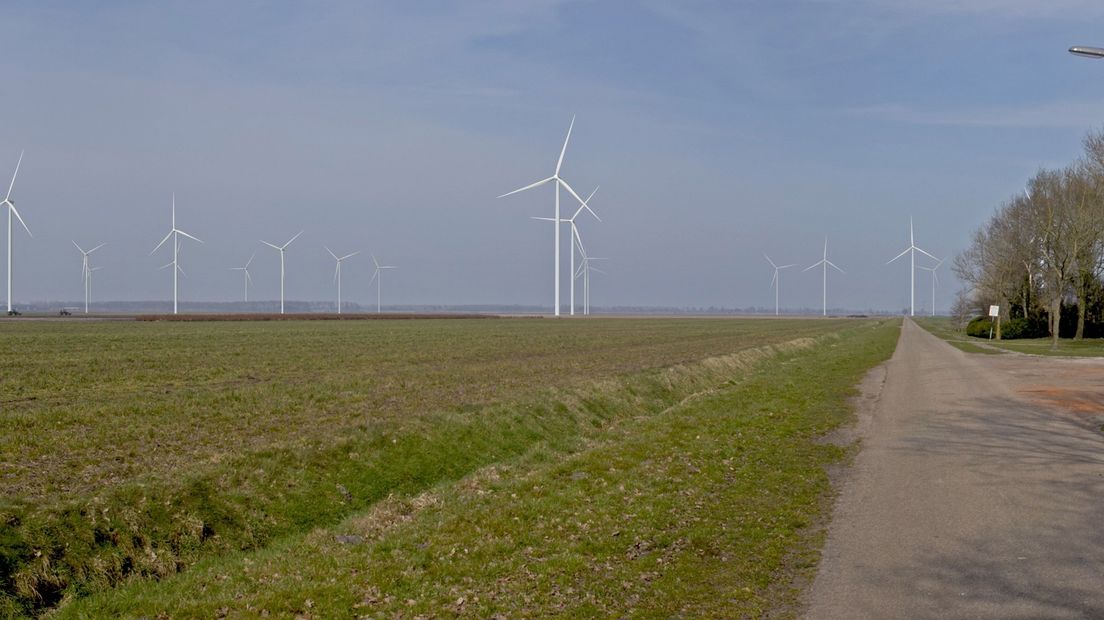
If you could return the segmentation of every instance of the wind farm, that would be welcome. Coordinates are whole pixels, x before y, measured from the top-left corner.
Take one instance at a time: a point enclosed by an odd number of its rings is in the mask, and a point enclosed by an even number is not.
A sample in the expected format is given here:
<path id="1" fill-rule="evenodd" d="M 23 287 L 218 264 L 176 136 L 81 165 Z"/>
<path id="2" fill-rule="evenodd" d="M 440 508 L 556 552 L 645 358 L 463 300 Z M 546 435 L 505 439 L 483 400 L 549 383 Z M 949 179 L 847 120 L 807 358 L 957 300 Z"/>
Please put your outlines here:
<path id="1" fill-rule="evenodd" d="M 4 308 L 0 338 L 0 618 L 1027 618 L 1104 617 L 1101 479 L 1104 438 L 1104 129 L 1100 128 L 1104 42 L 1076 39 L 1104 15 L 1104 6 L 990 1 L 982 12 L 958 3 L 611 3 L 582 2 L 266 4 L 15 3 L 4 9 L 0 208 L 6 210 Z"/>

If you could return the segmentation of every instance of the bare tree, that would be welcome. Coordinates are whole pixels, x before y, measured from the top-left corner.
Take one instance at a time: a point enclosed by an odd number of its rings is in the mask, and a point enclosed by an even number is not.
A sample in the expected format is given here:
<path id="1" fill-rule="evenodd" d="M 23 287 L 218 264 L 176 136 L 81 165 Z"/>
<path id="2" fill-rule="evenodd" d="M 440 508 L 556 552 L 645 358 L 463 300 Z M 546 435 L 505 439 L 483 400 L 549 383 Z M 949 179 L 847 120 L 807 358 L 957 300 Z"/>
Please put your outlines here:
<path id="1" fill-rule="evenodd" d="M 1036 241 L 1040 264 L 1043 268 L 1043 286 L 1042 293 L 1047 304 L 1053 348 L 1057 348 L 1060 326 L 1062 301 L 1070 287 L 1071 277 L 1075 267 L 1075 247 L 1072 214 L 1075 210 L 1078 188 L 1069 171 L 1040 170 L 1030 182 L 1031 195 L 1026 200 L 1030 224 Z"/>

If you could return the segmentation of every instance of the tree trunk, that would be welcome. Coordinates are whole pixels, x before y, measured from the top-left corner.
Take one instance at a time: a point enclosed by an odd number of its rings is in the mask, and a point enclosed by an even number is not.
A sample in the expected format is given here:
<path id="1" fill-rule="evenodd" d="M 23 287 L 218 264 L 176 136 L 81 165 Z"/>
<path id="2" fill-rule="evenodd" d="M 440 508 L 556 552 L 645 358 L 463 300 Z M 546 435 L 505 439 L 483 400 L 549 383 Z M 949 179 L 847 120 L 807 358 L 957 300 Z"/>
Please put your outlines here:
<path id="1" fill-rule="evenodd" d="M 1052 339 L 1052 349 L 1057 349 L 1059 336 L 1060 322 L 1061 299 L 1060 298 L 1051 303 Z"/>
<path id="2" fill-rule="evenodd" d="M 1084 292 L 1079 292 L 1078 297 L 1078 302 L 1077 325 L 1074 340 L 1079 341 L 1083 339 L 1086 314 L 1087 296 Z"/>

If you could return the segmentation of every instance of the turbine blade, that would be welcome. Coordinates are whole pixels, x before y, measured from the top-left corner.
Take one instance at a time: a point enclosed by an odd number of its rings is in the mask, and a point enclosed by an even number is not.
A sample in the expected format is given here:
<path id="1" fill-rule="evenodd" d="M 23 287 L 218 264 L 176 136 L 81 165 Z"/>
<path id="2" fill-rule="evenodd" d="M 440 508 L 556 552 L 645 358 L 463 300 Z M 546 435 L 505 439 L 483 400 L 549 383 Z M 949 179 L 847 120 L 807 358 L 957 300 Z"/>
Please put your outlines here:
<path id="1" fill-rule="evenodd" d="M 8 207 L 11 211 L 16 217 L 27 232 L 29 236 L 33 237 L 33 235 L 25 223 L 18 211 L 15 207 L 13 203 L 9 200 L 7 203 Z"/>
<path id="2" fill-rule="evenodd" d="M 183 231 L 179 230 L 175 231 L 183 236 L 184 236 L 200 243 L 204 243 L 203 241 Z"/>
<path id="3" fill-rule="evenodd" d="M 903 251 L 902 251 L 902 252 L 886 263 L 887 265 L 902 257 L 909 252 L 912 248 L 913 247 L 911 247 Z"/>
<path id="4" fill-rule="evenodd" d="M 773 276 L 769 286 L 768 285 L 768 289 L 774 288 L 778 278 L 778 272 L 776 269 L 773 273 Z"/>
<path id="5" fill-rule="evenodd" d="M 924 250 L 918 247 L 915 248 L 915 249 L 925 255 L 934 260 L 939 261 L 940 259 L 936 257 Z"/>
<path id="6" fill-rule="evenodd" d="M 783 265 L 776 268 L 779 269 L 779 270 L 792 267 L 797 266 L 797 264 L 786 264 L 788 265 Z"/>
<path id="7" fill-rule="evenodd" d="M 338 277 L 340 272 L 340 262 L 337 262 L 333 278 L 333 282 L 335 283 L 338 281 Z"/>
<path id="8" fill-rule="evenodd" d="M 246 281 L 250 284 L 252 284 L 252 282 L 250 274 L 247 269 L 246 271 L 245 269 L 245 275 Z"/>
<path id="9" fill-rule="evenodd" d="M 21 153 L 17 162 L 17 166 L 14 173 L 6 195 L 5 196 L 6 201 L 10 199 L 14 184 L 21 165 L 21 161 L 23 157 L 25 151 L 21 151 Z"/>
<path id="10" fill-rule="evenodd" d="M 255 256 L 256 252 L 255 250 L 245 265 L 244 269 L 248 269 L 248 267 L 251 263 Z"/>
<path id="11" fill-rule="evenodd" d="M 834 268 L 841 273 L 846 273 L 845 271 L 840 268 L 830 261 L 825 261 L 827 265 L 828 265 Z"/>
<path id="12" fill-rule="evenodd" d="M 765 252 L 763 254 L 764 257 L 772 267 L 777 269 L 778 268 L 776 264 L 770 259 L 768 255 L 767 256 Z"/>
<path id="13" fill-rule="evenodd" d="M 606 275 L 607 275 L 607 273 L 600 269 L 595 267 L 589 267 L 590 271 L 601 274 Z"/>
<path id="14" fill-rule="evenodd" d="M 557 163 L 555 171 L 557 176 L 558 176 L 561 168 L 570 137 L 573 127 L 575 116 L 573 115 L 566 137 Z"/>
<path id="15" fill-rule="evenodd" d="M 501 198 L 534 188 L 554 180 L 557 178 L 553 176 L 542 180 L 538 181 L 526 186 L 498 196 L 498 198 Z"/>
<path id="16" fill-rule="evenodd" d="M 260 240 L 260 242 L 268 246 L 278 250 L 282 250 L 282 248 L 266 241 L 262 240 Z"/>
<path id="17" fill-rule="evenodd" d="M 586 203 L 579 196 L 567 182 L 562 179 L 556 179 L 581 205 L 585 206 Z"/>
<path id="18" fill-rule="evenodd" d="M 535 216 L 531 216 L 531 219 L 548 221 L 557 222 L 556 218 L 540 217 Z"/>
<path id="19" fill-rule="evenodd" d="M 346 255 L 341 257 L 339 260 L 345 260 L 362 252 L 358 250 Z"/>
<path id="20" fill-rule="evenodd" d="M 590 200 L 591 200 L 598 190 L 598 185 L 587 198 L 583 203 L 580 209 L 586 209 L 594 218 L 600 222 L 602 221 L 600 217 L 593 210 L 589 205 Z M 578 215 L 578 210 L 575 214 Z M 572 219 L 574 221 L 574 215 Z"/>
<path id="21" fill-rule="evenodd" d="M 161 241 L 150 253 L 150 255 L 154 254 L 173 234 L 174 231 L 171 230 Z"/>
<path id="22" fill-rule="evenodd" d="M 179 270 L 180 274 L 186 278 L 187 278 L 187 275 L 183 269 L 178 264 L 177 266 L 177 270 Z"/>
<path id="23" fill-rule="evenodd" d="M 822 263 L 826 262 L 826 259 L 822 259 L 822 260 L 815 263 L 804 269 L 803 268 L 803 272 L 814 268 L 821 265 Z"/>
<path id="24" fill-rule="evenodd" d="M 174 265 L 174 262 L 170 262 L 158 268 L 160 270 L 161 270 L 165 269 Z"/>
<path id="25" fill-rule="evenodd" d="M 368 284 L 370 285 L 372 283 L 376 280 L 379 274 L 379 269 L 377 266 L 377 268 L 373 274 Z"/>
<path id="26" fill-rule="evenodd" d="M 88 254 L 84 252 L 84 251 L 75 241 L 71 240 L 74 246 L 83 254 Z"/>
<path id="27" fill-rule="evenodd" d="M 281 249 L 283 249 L 287 247 L 301 235 L 304 231 L 301 230 L 284 244 Z"/>
<path id="28" fill-rule="evenodd" d="M 98 245 L 87 252 L 87 254 L 90 254 L 103 247 L 106 245 L 106 242 Z"/>
<path id="29" fill-rule="evenodd" d="M 326 246 L 324 246 L 324 248 L 331 256 L 333 258 L 336 260 L 341 260 Z"/>

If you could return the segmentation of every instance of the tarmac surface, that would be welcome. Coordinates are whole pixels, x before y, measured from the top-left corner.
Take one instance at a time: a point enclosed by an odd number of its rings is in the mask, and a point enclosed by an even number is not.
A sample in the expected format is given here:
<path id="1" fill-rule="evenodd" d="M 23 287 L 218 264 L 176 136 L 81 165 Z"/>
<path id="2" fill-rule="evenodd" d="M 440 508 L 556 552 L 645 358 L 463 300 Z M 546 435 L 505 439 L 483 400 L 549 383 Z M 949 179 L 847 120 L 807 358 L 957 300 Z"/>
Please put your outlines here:
<path id="1" fill-rule="evenodd" d="M 807 619 L 916 618 L 1104 618 L 1104 359 L 1049 358 L 1014 354 L 965 354 L 905 319 L 897 351 L 884 368 L 882 390 L 861 405 L 858 431 L 863 445 L 852 466 L 844 475 L 818 572 L 805 598 Z"/>

